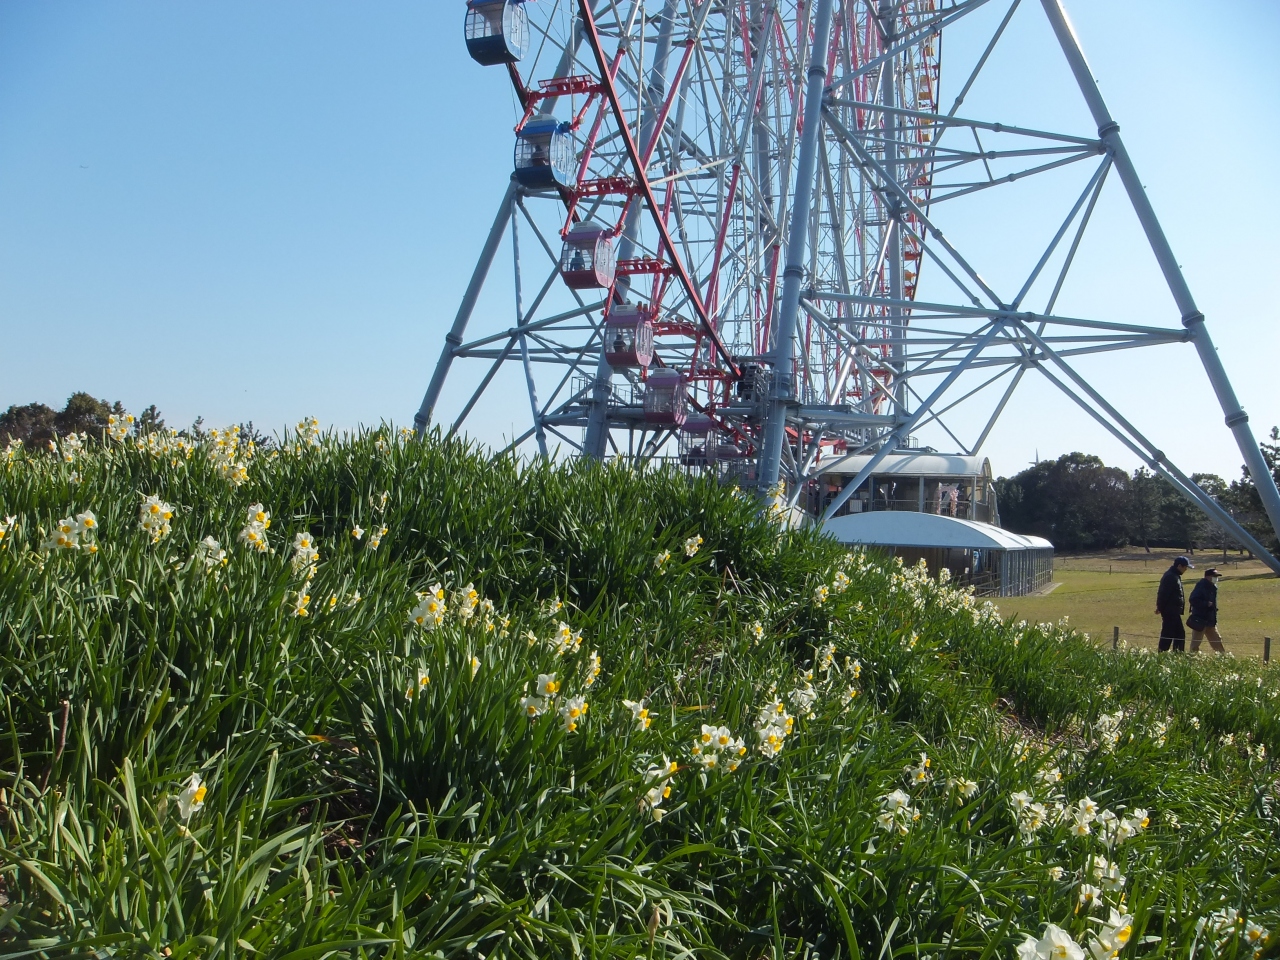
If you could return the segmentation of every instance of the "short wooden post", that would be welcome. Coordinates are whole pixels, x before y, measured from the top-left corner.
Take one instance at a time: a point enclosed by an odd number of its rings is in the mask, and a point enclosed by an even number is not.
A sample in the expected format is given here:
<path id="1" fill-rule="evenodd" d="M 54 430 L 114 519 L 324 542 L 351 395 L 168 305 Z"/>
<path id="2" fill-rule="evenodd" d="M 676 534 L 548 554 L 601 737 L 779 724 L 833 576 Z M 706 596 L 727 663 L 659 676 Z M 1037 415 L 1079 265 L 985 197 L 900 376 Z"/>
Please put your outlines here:
<path id="1" fill-rule="evenodd" d="M 1263 657 L 1264 663 L 1268 663 L 1270 661 L 1271 649 L 1271 637 L 1264 637 L 1264 646 Z"/>
<path id="2" fill-rule="evenodd" d="M 1120 628 L 1116 625 L 1113 629 L 1113 650 L 1118 649 L 1118 645 L 1120 633 Z"/>

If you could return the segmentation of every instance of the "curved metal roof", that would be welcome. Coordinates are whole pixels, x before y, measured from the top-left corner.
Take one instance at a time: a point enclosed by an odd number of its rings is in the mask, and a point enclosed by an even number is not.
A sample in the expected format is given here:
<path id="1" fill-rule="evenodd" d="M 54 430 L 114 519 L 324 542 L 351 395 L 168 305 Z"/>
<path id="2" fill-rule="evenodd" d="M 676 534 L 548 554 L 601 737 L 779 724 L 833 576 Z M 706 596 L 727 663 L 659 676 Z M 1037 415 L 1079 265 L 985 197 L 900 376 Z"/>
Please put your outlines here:
<path id="1" fill-rule="evenodd" d="M 991 524 L 942 515 L 904 511 L 882 511 L 847 515 L 834 518 L 823 524 L 823 530 L 843 543 L 928 548 L 987 549 L 1014 551 L 1037 549 L 1052 549 L 1052 544 L 1044 538 L 1015 534 Z"/>
<path id="2" fill-rule="evenodd" d="M 888 454 L 875 468 L 873 474 L 877 476 L 889 475 L 964 477 L 992 477 L 990 462 L 986 457 L 917 452 Z M 856 475 L 872 458 L 871 454 L 848 455 L 832 461 L 821 468 L 820 473 L 834 473 Z"/>

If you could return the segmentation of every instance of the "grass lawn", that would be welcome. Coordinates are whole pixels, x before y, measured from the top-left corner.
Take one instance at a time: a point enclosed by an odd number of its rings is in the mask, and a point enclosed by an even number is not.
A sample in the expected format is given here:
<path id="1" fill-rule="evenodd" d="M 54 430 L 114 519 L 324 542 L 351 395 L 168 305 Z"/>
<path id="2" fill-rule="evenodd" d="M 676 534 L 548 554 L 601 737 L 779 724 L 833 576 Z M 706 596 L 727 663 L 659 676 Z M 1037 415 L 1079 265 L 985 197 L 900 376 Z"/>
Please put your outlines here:
<path id="1" fill-rule="evenodd" d="M 1071 625 L 1104 642 L 1112 637 L 1114 627 L 1119 625 L 1121 639 L 1133 646 L 1156 646 L 1160 620 L 1154 613 L 1154 599 L 1160 577 L 1177 554 L 1172 551 L 1124 551 L 1056 557 L 1053 592 L 1035 596 L 1000 599 L 997 604 L 1002 614 L 1039 622 L 1054 621 L 1068 615 Z M 1219 629 L 1227 649 L 1242 657 L 1261 657 L 1265 635 L 1273 638 L 1273 657 L 1280 660 L 1280 580 L 1260 563 L 1231 554 L 1225 564 L 1220 553 L 1201 553 L 1192 559 L 1197 566 L 1183 578 L 1188 597 L 1197 577 L 1211 564 L 1224 572 L 1219 588 L 1220 614 Z"/>

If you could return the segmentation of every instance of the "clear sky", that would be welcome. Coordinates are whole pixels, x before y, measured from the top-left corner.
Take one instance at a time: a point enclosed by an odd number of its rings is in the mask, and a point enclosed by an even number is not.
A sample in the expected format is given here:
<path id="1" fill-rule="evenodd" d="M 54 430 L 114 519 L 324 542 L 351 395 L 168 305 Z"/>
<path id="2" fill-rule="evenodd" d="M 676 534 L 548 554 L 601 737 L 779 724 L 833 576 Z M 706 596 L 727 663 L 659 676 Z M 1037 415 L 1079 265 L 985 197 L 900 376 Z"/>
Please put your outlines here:
<path id="1" fill-rule="evenodd" d="M 252 421 L 270 430 L 311 414 L 339 428 L 412 419 L 509 174 L 515 106 L 504 72 L 474 65 L 461 42 L 462 0 L 217 2 L 6 0 L 0 7 L 0 407 L 37 400 L 58 406 L 79 388 L 136 409 L 155 402 L 171 423 Z M 1280 150 L 1275 95 L 1280 86 L 1280 6 L 1272 0 L 1067 0 L 1067 8 L 1257 433 L 1280 421 L 1279 243 L 1274 234 L 1280 187 L 1268 172 Z M 1190 346 L 1177 345 L 1100 362 L 1084 368 L 1184 469 L 1238 476 L 1240 460 Z M 1092 135 L 1092 128 L 1052 54 L 1038 2 L 1023 0 L 1008 47 L 965 113 Z M 1113 185 L 1110 209 L 1098 222 L 1099 242 L 1082 250 L 1081 285 L 1069 293 L 1079 311 L 1176 325 L 1176 312 Z M 1029 461 L 1081 449 L 1131 469 L 1137 462 L 1046 384 L 1030 376 L 985 448 L 997 473 L 1014 473 Z M 1025 204 L 1040 202 L 1033 192 L 969 225 L 992 259 L 980 266 L 995 278 L 1016 258 Z M 523 396 L 487 404 L 472 430 L 488 443 L 526 428 Z M 960 79 L 947 74 L 947 56 L 970 42 L 958 33 L 943 44 L 944 102 Z M 457 411 L 467 396 L 450 388 L 441 413 Z M 473 324 L 509 325 L 483 313 Z"/>

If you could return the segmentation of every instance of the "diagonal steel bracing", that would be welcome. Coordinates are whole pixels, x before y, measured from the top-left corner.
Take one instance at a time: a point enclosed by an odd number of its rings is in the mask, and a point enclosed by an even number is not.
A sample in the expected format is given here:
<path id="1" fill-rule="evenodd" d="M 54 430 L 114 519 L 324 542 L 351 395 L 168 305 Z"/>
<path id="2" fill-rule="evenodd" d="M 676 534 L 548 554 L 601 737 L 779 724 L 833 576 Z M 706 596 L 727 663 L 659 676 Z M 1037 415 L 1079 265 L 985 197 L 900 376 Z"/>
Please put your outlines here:
<path id="1" fill-rule="evenodd" d="M 533 424 L 508 449 L 618 456 L 717 471 L 748 487 L 785 483 L 788 502 L 800 504 L 838 455 L 861 450 L 882 459 L 926 425 L 971 455 L 981 450 L 1029 371 L 1040 374 L 1224 526 L 1231 520 L 1087 381 L 1079 358 L 1186 343 L 1194 345 L 1277 530 L 1280 500 L 1206 328 L 1058 0 L 1000 0 L 989 33 L 972 46 L 976 60 L 955 70 L 955 94 L 943 103 L 942 32 L 972 28 L 990 0 L 543 0 L 523 5 L 534 39 L 527 59 L 508 67 L 526 120 L 542 111 L 572 119 L 575 180 L 537 186 L 509 184 L 415 420 L 425 430 L 458 360 L 480 367 L 453 429 L 475 413 L 485 392 L 519 389 Z M 1177 305 L 1179 325 L 1101 316 L 1074 316 L 1058 307 L 1109 180 L 1120 182 Z M 1017 34 L 1009 29 L 1015 17 L 1045 16 L 1093 117 L 1096 130 L 1054 131 L 1051 124 L 1009 123 L 971 107 L 979 79 Z M 1029 180 L 1053 182 L 1063 207 L 1025 212 L 1044 238 L 1014 281 L 989 280 L 981 246 L 946 234 L 956 214 Z M 589 219 L 610 229 L 625 267 L 611 283 L 595 289 L 564 289 L 560 246 L 571 224 Z M 604 321 L 624 301 L 651 306 L 657 340 L 649 367 L 611 365 Z M 681 372 L 693 431 L 650 419 L 651 373 L 662 368 Z M 515 308 L 476 308 L 502 243 L 513 245 Z"/>

